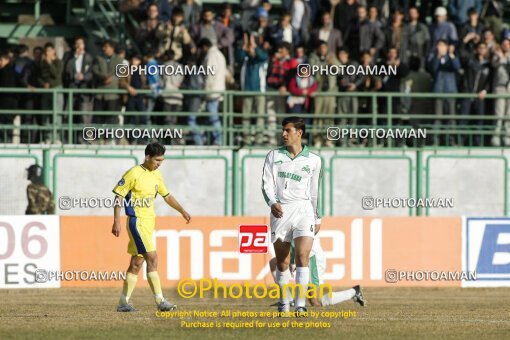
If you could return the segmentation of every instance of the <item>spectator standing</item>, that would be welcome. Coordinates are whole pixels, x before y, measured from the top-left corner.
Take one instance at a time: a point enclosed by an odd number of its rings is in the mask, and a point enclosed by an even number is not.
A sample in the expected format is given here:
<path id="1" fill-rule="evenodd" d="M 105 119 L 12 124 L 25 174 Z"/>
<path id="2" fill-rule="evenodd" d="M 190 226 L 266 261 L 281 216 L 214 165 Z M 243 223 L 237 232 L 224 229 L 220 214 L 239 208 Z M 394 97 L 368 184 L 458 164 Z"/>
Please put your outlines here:
<path id="1" fill-rule="evenodd" d="M 416 56 L 411 56 L 409 59 L 409 66 L 410 72 L 402 81 L 403 84 L 402 89 L 406 95 L 413 93 L 428 93 L 431 91 L 432 81 L 430 74 L 424 71 L 421 67 L 421 60 Z M 433 110 L 430 98 L 411 98 L 408 96 L 404 96 L 401 101 L 402 102 L 402 106 L 401 110 L 403 114 L 409 114 L 409 123 L 414 127 L 419 127 L 424 120 L 422 119 L 416 119 L 412 117 L 415 114 L 425 115 L 433 111 Z"/>
<path id="2" fill-rule="evenodd" d="M 357 10 L 357 17 L 352 20 L 345 35 L 344 41 L 350 52 L 352 59 L 359 59 L 361 51 L 369 51 L 374 60 L 376 60 L 380 50 L 384 48 L 384 40 L 385 42 L 384 34 L 377 26 L 369 21 L 367 17 L 367 13 L 365 7 L 359 6 Z"/>
<path id="3" fill-rule="evenodd" d="M 491 30 L 495 35 L 499 37 L 502 31 L 503 20 L 504 12 L 504 6 L 503 1 L 499 0 L 486 0 L 483 7 L 481 11 L 480 17 Z"/>
<path id="4" fill-rule="evenodd" d="M 45 89 L 57 89 L 62 88 L 62 84 L 63 64 L 61 60 L 57 58 L 55 49 L 52 43 L 45 44 L 39 73 L 38 84 Z M 53 107 L 53 93 L 46 93 L 41 96 L 41 110 L 53 110 L 51 109 L 57 110 L 56 121 L 52 121 L 51 115 L 42 115 L 42 125 L 49 126 L 54 123 L 57 127 L 61 127 L 61 112 L 63 108 L 63 93 L 56 93 L 56 108 Z M 46 130 L 44 134 L 44 139 L 46 143 L 50 143 L 50 130 Z M 59 135 L 55 136 L 55 142 L 60 143 Z"/>
<path id="5" fill-rule="evenodd" d="M 33 89 L 37 86 L 36 79 L 36 68 L 33 60 L 29 56 L 29 48 L 25 45 L 18 45 L 18 56 L 14 63 L 16 75 L 16 87 L 27 89 Z M 24 110 L 33 110 L 39 108 L 38 96 L 32 93 L 28 94 L 18 94 L 18 108 Z M 21 133 L 21 143 L 29 143 L 34 141 L 32 137 L 35 131 L 31 131 L 23 130 Z M 35 115 L 29 114 L 23 114 L 20 120 L 23 125 L 31 125 L 35 123 Z"/>
<path id="6" fill-rule="evenodd" d="M 167 56 L 167 61 L 163 64 L 170 69 L 177 70 L 172 74 L 164 74 L 163 77 L 164 91 L 162 92 L 163 104 L 163 109 L 167 114 L 164 121 L 166 126 L 174 126 L 178 123 L 179 117 L 172 114 L 182 112 L 183 102 L 183 94 L 179 92 L 181 88 L 184 78 L 184 69 L 183 65 L 177 62 L 172 51 L 168 51 Z M 169 142 L 172 144 L 184 144 L 184 139 L 173 139 Z"/>
<path id="7" fill-rule="evenodd" d="M 209 7 L 203 10 L 201 23 L 194 26 L 191 31 L 191 35 L 194 41 L 199 41 L 202 39 L 207 39 L 221 51 L 228 59 L 228 64 L 233 65 L 234 52 L 233 48 L 234 38 L 234 34 L 230 29 L 214 19 L 214 12 Z"/>
<path id="8" fill-rule="evenodd" d="M 101 56 L 97 56 L 94 64 L 92 68 L 95 82 L 95 87 L 99 90 L 119 90 L 119 79 L 116 73 L 116 69 L 117 65 L 121 65 L 123 61 L 119 56 L 114 53 L 114 43 L 108 40 L 103 43 L 102 47 L 103 55 Z M 108 111 L 112 113 L 108 115 L 97 115 L 93 116 L 93 123 L 98 124 L 104 124 L 117 125 L 119 121 L 117 113 L 120 111 L 120 98 L 118 94 L 110 93 L 99 93 L 95 96 L 94 103 L 94 111 Z"/>
<path id="9" fill-rule="evenodd" d="M 407 48 L 406 43 L 408 41 L 407 32 L 404 28 L 404 24 L 403 22 L 404 18 L 404 14 L 397 9 L 393 14 L 391 19 L 390 24 L 385 31 L 385 53 L 388 53 L 389 50 L 394 47 L 396 48 L 399 54 L 404 53 L 406 48 Z"/>
<path id="10" fill-rule="evenodd" d="M 159 45 L 159 41 L 156 35 L 156 30 L 160 24 L 158 4 L 153 3 L 148 6 L 147 11 L 147 20 L 141 22 L 136 35 L 136 40 L 138 45 L 144 53 L 148 51 L 157 49 Z"/>
<path id="11" fill-rule="evenodd" d="M 285 10 L 291 14 L 291 19 L 290 23 L 293 28 L 299 35 L 299 42 L 307 45 L 309 38 L 309 31 L 312 20 L 312 17 L 310 5 L 309 6 L 310 1 L 306 2 L 303 0 L 283 0 L 282 4 Z"/>
<path id="12" fill-rule="evenodd" d="M 264 8 L 260 7 L 257 12 L 258 25 L 255 30 L 257 39 L 257 44 L 263 48 L 268 52 L 271 48 L 271 28 L 269 25 L 268 15 L 268 11 Z"/>
<path id="13" fill-rule="evenodd" d="M 337 29 L 341 31 L 343 37 L 345 38 L 346 33 L 348 28 L 352 22 L 356 17 L 359 4 L 356 0 L 341 0 L 335 5 L 334 9 L 333 22 L 333 26 Z"/>
<path id="14" fill-rule="evenodd" d="M 393 47 L 388 50 L 385 65 L 386 68 L 396 67 L 396 75 L 392 74 L 389 74 L 382 77 L 382 85 L 381 92 L 401 92 L 401 79 L 407 76 L 409 72 L 409 68 L 407 64 L 402 62 L 399 57 L 397 48 Z M 392 114 L 401 114 L 401 97 L 392 97 L 391 99 L 387 98 L 382 98 L 382 103 L 380 112 L 386 113 L 387 115 Z M 391 122 L 388 117 L 380 121 L 380 124 L 388 124 L 388 122 L 392 123 L 392 126 L 396 126 L 401 125 L 401 119 L 392 117 Z M 392 105 L 391 112 L 389 102 L 391 100 Z"/>
<path id="15" fill-rule="evenodd" d="M 279 23 L 273 27 L 271 34 L 271 46 L 279 46 L 283 42 L 290 44 L 291 51 L 293 47 L 299 45 L 300 41 L 300 37 L 299 33 L 291 24 L 291 13 L 286 12 L 281 15 Z"/>
<path id="16" fill-rule="evenodd" d="M 146 111 L 145 100 L 145 96 L 139 93 L 140 90 L 148 89 L 148 87 L 146 75 L 140 72 L 130 72 L 127 81 L 127 89 L 129 93 L 126 106 L 126 111 L 131 112 L 138 112 L 142 114 L 138 115 L 130 115 L 126 116 L 125 121 L 127 125 L 142 126 L 149 125 L 150 119 L 148 114 Z M 137 67 L 142 64 L 142 57 L 136 54 L 131 57 L 130 62 L 131 65 Z M 131 143 L 141 143 L 144 141 L 137 141 L 132 138 Z"/>
<path id="17" fill-rule="evenodd" d="M 217 20 L 230 30 L 234 36 L 234 43 L 243 39 L 243 32 L 241 24 L 236 16 L 233 15 L 233 9 L 231 4 L 227 2 L 223 2 L 221 9 L 221 14 L 217 18 Z"/>
<path id="18" fill-rule="evenodd" d="M 382 86 L 382 82 L 379 76 L 373 75 L 369 72 L 368 73 L 368 68 L 373 65 L 373 58 L 372 54 L 368 51 L 364 51 L 361 55 L 361 65 L 365 72 L 356 81 L 356 86 L 359 92 L 376 92 L 381 90 Z M 373 98 L 369 97 L 359 97 L 358 101 L 359 103 L 359 113 L 372 113 L 372 102 Z M 358 122 L 361 125 L 372 125 L 372 119 L 359 119 Z M 364 139 L 363 143 L 365 144 L 369 141 Z"/>
<path id="19" fill-rule="evenodd" d="M 241 91 L 259 92 L 259 95 L 249 96 L 243 96 L 243 106 L 242 110 L 243 114 L 244 144 L 250 146 L 252 136 L 250 130 L 252 113 L 254 112 L 258 115 L 256 119 L 256 124 L 255 145 L 263 145 L 263 131 L 265 130 L 264 117 L 266 113 L 266 99 L 265 95 L 266 89 L 266 76 L 268 64 L 268 55 L 266 51 L 258 45 L 254 34 L 249 35 L 245 32 L 243 49 L 240 52 L 239 59 L 242 64 L 241 71 Z M 277 129 L 273 119 L 269 128 L 271 130 Z"/>
<path id="20" fill-rule="evenodd" d="M 468 61 L 475 53 L 475 47 L 481 40 L 483 34 L 484 26 L 479 19 L 479 12 L 474 8 L 470 8 L 468 11 L 468 21 L 463 24 L 460 29 L 460 39 L 462 40 L 462 44 L 460 50 L 460 56 L 462 64 L 465 65 Z"/>
<path id="21" fill-rule="evenodd" d="M 482 32 L 482 42 L 484 42 L 487 46 L 487 47 L 489 50 L 491 54 L 497 46 L 498 44 L 495 38 L 495 37 L 494 33 L 488 28 L 485 28 Z"/>
<path id="22" fill-rule="evenodd" d="M 419 21 L 420 16 L 418 9 L 412 6 L 409 10 L 409 22 L 404 25 L 404 31 L 403 35 L 404 39 L 401 42 L 400 57 L 403 62 L 408 63 L 411 57 L 413 56 L 418 58 L 420 62 L 420 68 L 425 70 L 426 62 L 426 56 L 428 55 L 430 48 L 430 34 L 427 26 Z"/>
<path id="23" fill-rule="evenodd" d="M 148 72 L 146 77 L 148 86 L 152 93 L 148 95 L 147 102 L 147 109 L 148 115 L 155 110 L 156 104 L 161 91 L 161 87 L 160 83 L 159 72 L 152 71 Z M 155 54 L 154 51 L 149 51 L 145 56 L 145 60 L 144 60 L 148 70 L 158 70 L 158 62 L 155 58 Z M 154 120 L 158 122 L 161 122 L 160 116 Z"/>
<path id="24" fill-rule="evenodd" d="M 338 97 L 337 102 L 338 113 L 341 115 L 352 114 L 354 117 L 348 119 L 344 117 L 340 118 L 340 125 L 343 126 L 348 125 L 356 128 L 357 122 L 356 114 L 357 115 L 359 107 L 358 97 L 346 96 L 342 95 Z M 343 74 L 338 78 L 339 88 L 340 92 L 354 92 L 358 90 L 360 76 L 355 73 L 353 74 Z M 352 65 L 357 68 L 360 64 L 358 62 L 350 59 L 349 52 L 346 48 L 342 48 L 338 53 L 338 60 L 340 65 L 346 65 L 344 66 Z M 344 145 L 349 141 L 341 139 L 340 143 Z"/>
<path id="25" fill-rule="evenodd" d="M 184 62 L 186 57 L 195 52 L 195 45 L 188 30 L 184 24 L 184 20 L 183 11 L 179 8 L 175 8 L 172 14 L 172 20 L 168 22 L 163 22 L 159 24 L 155 34 L 159 41 L 158 51 L 156 57 L 161 57 L 165 55 L 166 51 L 171 50 L 173 53 L 177 62 Z"/>
<path id="26" fill-rule="evenodd" d="M 16 74 L 14 66 L 8 54 L 4 52 L 5 53 L 0 53 L 0 88 L 12 88 L 16 87 Z M 9 125 L 13 124 L 14 117 L 14 113 L 17 108 L 17 102 L 15 94 L 10 93 L 0 92 L 0 110 L 12 110 L 12 113 L 0 113 L 0 124 L 5 124 Z M 4 143 L 9 142 L 9 138 L 3 130 L 0 136 L 0 140 Z"/>
<path id="27" fill-rule="evenodd" d="M 313 75 L 309 74 L 304 76 L 298 76 L 296 73 L 291 79 L 289 83 L 289 91 L 290 95 L 287 99 L 287 103 L 289 107 L 289 112 L 299 114 L 303 113 L 307 113 L 311 103 L 311 98 L 313 98 L 317 89 L 317 83 L 314 78 Z M 306 121 L 310 122 L 309 117 L 304 121 Z"/>
<path id="28" fill-rule="evenodd" d="M 219 116 L 219 106 L 223 99 L 222 93 L 225 91 L 226 87 L 225 79 L 227 70 L 226 59 L 216 45 L 213 45 L 211 41 L 206 38 L 199 41 L 199 46 L 205 56 L 203 63 L 203 65 L 207 70 L 210 66 L 215 68 L 215 74 L 208 74 L 205 79 L 204 88 L 207 91 L 215 91 L 215 93 L 210 93 L 206 95 L 206 109 L 208 113 L 209 122 L 215 129 L 212 134 L 214 145 L 223 145 L 223 137 L 220 117 Z"/>
<path id="29" fill-rule="evenodd" d="M 328 12 L 324 12 L 322 15 L 322 26 L 312 31 L 311 37 L 310 41 L 311 41 L 312 46 L 316 46 L 321 41 L 327 41 L 328 53 L 333 53 L 335 56 L 337 52 L 343 45 L 343 39 L 341 31 L 333 27 L 331 18 L 331 14 Z"/>
<path id="30" fill-rule="evenodd" d="M 458 93 L 456 77 L 461 67 L 460 62 L 454 53 L 455 50 L 454 45 L 448 45 L 447 41 L 443 40 L 438 40 L 436 44 L 436 50 L 429 56 L 428 65 L 428 69 L 433 78 L 432 93 Z M 436 117 L 442 117 L 444 112 L 444 107 L 446 104 L 448 114 L 450 118 L 449 125 L 454 127 L 455 123 L 454 119 L 455 111 L 455 98 L 437 98 L 435 101 L 435 113 Z M 439 132 L 441 125 L 445 125 L 445 121 L 437 119 L 435 125 L 436 133 Z M 440 141 L 437 134 L 434 136 L 434 144 L 438 145 Z"/>
<path id="31" fill-rule="evenodd" d="M 293 71 L 294 73 L 298 65 L 296 60 L 290 56 L 291 46 L 289 42 L 281 42 L 277 51 L 272 58 L 267 80 L 267 84 L 270 91 L 279 91 L 279 96 L 273 96 L 269 99 L 267 107 L 270 127 L 277 120 L 275 114 L 283 114 L 287 112 L 286 102 L 285 97 L 288 93 L 288 85 Z M 270 142 L 276 142 L 276 140 L 271 140 Z"/>
<path id="32" fill-rule="evenodd" d="M 188 126 L 190 127 L 193 140 L 195 145 L 203 145 L 204 142 L 202 133 L 199 131 L 197 123 L 197 117 L 194 113 L 202 112 L 201 111 L 202 96 L 197 94 L 185 94 L 184 97 L 184 102 L 185 110 L 189 112 L 188 119 Z M 183 88 L 189 90 L 204 90 L 204 81 L 203 76 L 197 72 L 195 73 L 187 74 L 184 79 L 183 84 Z M 198 63 L 195 55 L 192 55 L 188 61 L 188 67 L 194 66 Z"/>
<path id="33" fill-rule="evenodd" d="M 192 27 L 200 22 L 200 13 L 202 12 L 202 8 L 201 6 L 197 1 L 193 0 L 184 0 L 182 1 L 181 2 L 181 8 L 183 12 L 183 16 L 184 26 L 188 28 Z"/>
<path id="34" fill-rule="evenodd" d="M 458 40 L 458 36 L 456 28 L 451 22 L 447 21 L 447 10 L 443 7 L 437 7 L 435 11 L 435 22 L 430 25 L 431 46 L 435 46 L 439 40 L 443 40 L 447 42 L 447 44 L 453 45 L 457 44 Z"/>
<path id="35" fill-rule="evenodd" d="M 480 13 L 482 9 L 482 0 L 449 0 L 448 3 L 447 8 L 449 15 L 449 19 L 454 23 L 457 28 L 459 28 L 463 25 L 468 21 L 468 13 L 470 8 L 474 9 L 478 13 Z"/>
<path id="36" fill-rule="evenodd" d="M 491 145 L 499 147 L 503 143 L 504 146 L 510 146 L 510 98 L 510 72 L 510 39 L 504 39 L 501 44 L 501 48 L 497 49 L 493 58 L 494 76 L 494 93 L 500 95 L 507 95 L 509 98 L 497 98 L 495 101 L 495 114 L 498 119 L 496 122 L 495 134 L 491 141 Z M 502 119 L 507 118 L 506 121 Z"/>
<path id="37" fill-rule="evenodd" d="M 333 146 L 333 144 L 330 140 L 325 138 L 326 134 L 324 133 L 329 126 L 334 126 L 334 119 L 333 119 L 336 108 L 336 97 L 332 96 L 322 96 L 314 98 L 314 114 L 323 115 L 328 115 L 332 118 L 314 118 L 313 122 L 313 126 L 318 132 L 313 135 L 314 147 L 321 147 L 324 141 L 327 147 Z M 325 41 L 321 41 L 318 46 L 316 52 L 312 53 L 310 60 L 310 65 L 318 65 L 322 68 L 326 68 L 330 65 L 336 65 L 338 62 L 333 53 L 328 53 L 328 45 Z M 316 88 L 318 93 L 325 92 L 338 92 L 337 80 L 337 76 L 335 75 L 319 73 L 316 77 Z"/>
<path id="38" fill-rule="evenodd" d="M 370 22 L 376 25 L 379 29 L 384 30 L 387 24 L 385 18 L 381 18 L 379 15 L 379 11 L 377 7 L 372 5 L 373 6 L 368 7 L 368 17 Z"/>
<path id="39" fill-rule="evenodd" d="M 476 45 L 475 54 L 468 62 L 464 71 L 463 82 L 463 89 L 465 93 L 478 93 L 478 99 L 467 98 L 463 99 L 462 112 L 463 115 L 469 115 L 473 114 L 479 116 L 484 116 L 486 103 L 485 98 L 486 94 L 491 91 L 492 79 L 492 75 L 491 64 L 488 58 L 489 52 L 486 44 L 481 42 Z M 462 125 L 470 125 L 478 129 L 483 129 L 485 121 L 479 119 L 470 119 L 469 121 L 465 121 Z M 482 137 L 479 135 L 475 135 L 474 142 L 475 146 L 478 146 L 482 145 Z"/>
<path id="40" fill-rule="evenodd" d="M 94 59 L 85 49 L 85 40 L 81 37 L 75 38 L 73 51 L 67 59 L 64 66 L 64 85 L 66 88 L 79 89 L 91 89 L 93 86 L 93 75 L 92 70 Z M 68 105 L 73 105 L 73 110 L 81 113 L 74 116 L 76 117 L 75 122 L 81 123 L 85 126 L 89 126 L 92 122 L 93 100 L 93 95 L 76 92 L 73 97 L 73 103 L 68 103 Z M 80 143 L 84 143 L 83 136 L 79 133 L 78 142 Z"/>

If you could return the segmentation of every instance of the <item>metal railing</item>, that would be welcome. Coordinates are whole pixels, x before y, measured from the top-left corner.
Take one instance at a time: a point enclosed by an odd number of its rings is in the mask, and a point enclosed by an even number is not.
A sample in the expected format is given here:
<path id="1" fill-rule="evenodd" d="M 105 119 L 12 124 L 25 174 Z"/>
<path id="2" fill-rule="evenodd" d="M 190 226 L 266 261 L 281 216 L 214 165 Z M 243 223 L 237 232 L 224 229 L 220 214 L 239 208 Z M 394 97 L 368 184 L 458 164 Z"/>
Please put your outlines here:
<path id="1" fill-rule="evenodd" d="M 361 111 L 339 114 L 337 109 L 329 113 L 304 113 L 296 114 L 307 120 L 307 141 L 311 144 L 315 135 L 327 141 L 327 126 L 318 124 L 323 120 L 334 126 L 343 128 L 400 129 L 405 131 L 418 128 L 426 130 L 427 140 L 421 140 L 410 138 L 397 139 L 389 138 L 383 140 L 355 138 L 354 145 L 418 147 L 430 145 L 435 146 L 490 146 L 491 137 L 510 139 L 510 131 L 505 131 L 504 126 L 510 117 L 496 117 L 493 109 L 484 115 L 458 114 L 459 109 L 453 114 L 436 115 L 432 109 L 434 100 L 454 99 L 460 107 L 463 100 L 478 100 L 478 94 L 416 93 L 350 92 L 322 93 L 318 92 L 313 97 L 329 99 L 335 102 L 349 98 L 356 98 L 364 103 Z M 27 95 L 35 100 L 43 96 L 51 96 L 51 106 L 44 109 L 0 109 L 0 116 L 4 115 L 3 124 L 0 124 L 0 142 L 9 143 L 16 142 L 16 137 L 22 134 L 24 143 L 35 143 L 40 142 L 34 136 L 43 132 L 47 134 L 51 143 L 59 141 L 66 144 L 76 144 L 78 136 L 86 125 L 74 122 L 75 117 L 84 115 L 103 116 L 141 116 L 162 117 L 166 116 L 183 117 L 196 116 L 199 120 L 207 118 L 210 114 L 206 112 L 187 112 L 183 110 L 178 112 L 98 111 L 77 111 L 68 103 L 73 103 L 77 96 L 86 95 L 92 96 L 108 94 L 127 95 L 126 90 L 72 89 L 57 88 L 53 89 L 40 89 L 0 88 L 0 96 L 10 95 L 19 97 L 18 106 L 22 108 Z M 218 113 L 222 124 L 223 145 L 233 147 L 242 146 L 243 136 L 254 134 L 277 137 L 280 132 L 280 124 L 283 118 L 292 114 L 285 112 L 268 112 L 267 104 L 276 98 L 283 99 L 279 92 L 253 92 L 231 91 L 220 92 L 214 91 L 181 90 L 185 100 L 190 96 L 200 96 L 203 103 L 206 95 L 221 93 L 223 98 L 222 105 Z M 394 107 L 402 100 L 430 100 L 431 112 L 423 113 L 410 112 L 404 113 L 394 112 Z M 243 113 L 241 107 L 243 98 L 263 96 L 267 99 L 264 113 Z M 14 123 L 15 116 L 20 116 L 22 122 L 28 122 L 27 117 L 35 118 L 45 116 L 55 123 L 44 125 L 33 123 Z M 509 99 L 510 95 L 488 94 L 484 100 L 489 108 L 494 99 Z M 174 128 L 181 128 L 185 134 L 193 131 L 184 118 L 180 118 Z M 199 130 L 205 134 L 216 130 L 206 122 L 199 123 Z M 132 125 L 124 124 L 122 128 L 149 128 L 164 127 L 160 125 Z M 351 145 L 344 140 L 332 141 L 331 146 L 342 146 Z M 62 108 L 57 107 L 58 96 L 63 96 L 65 104 Z M 264 118 L 264 124 L 259 126 L 254 123 L 258 117 Z M 149 96 L 153 93 L 149 90 L 141 90 L 137 93 Z M 111 128 L 118 128 L 119 124 L 100 126 Z M 162 96 L 178 92 L 164 91 Z M 496 130 L 498 124 L 502 127 Z"/>

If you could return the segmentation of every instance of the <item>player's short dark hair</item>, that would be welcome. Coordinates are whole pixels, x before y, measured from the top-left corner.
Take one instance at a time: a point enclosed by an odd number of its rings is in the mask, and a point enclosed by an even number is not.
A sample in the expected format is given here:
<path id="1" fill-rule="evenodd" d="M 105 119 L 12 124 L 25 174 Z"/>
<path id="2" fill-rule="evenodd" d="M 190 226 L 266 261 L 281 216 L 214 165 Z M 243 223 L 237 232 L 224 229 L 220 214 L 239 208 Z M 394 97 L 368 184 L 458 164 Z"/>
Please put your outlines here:
<path id="1" fill-rule="evenodd" d="M 295 116 L 291 116 L 286 118 L 282 121 L 282 127 L 290 123 L 293 124 L 294 128 L 296 128 L 296 130 L 302 130 L 303 135 L 304 135 L 306 131 L 306 127 L 305 122 L 302 118 Z"/>
<path id="2" fill-rule="evenodd" d="M 151 157 L 161 156 L 164 155 L 164 154 L 166 150 L 165 146 L 159 143 L 155 142 L 147 145 L 145 149 L 145 153 L 146 157 L 147 155 Z"/>

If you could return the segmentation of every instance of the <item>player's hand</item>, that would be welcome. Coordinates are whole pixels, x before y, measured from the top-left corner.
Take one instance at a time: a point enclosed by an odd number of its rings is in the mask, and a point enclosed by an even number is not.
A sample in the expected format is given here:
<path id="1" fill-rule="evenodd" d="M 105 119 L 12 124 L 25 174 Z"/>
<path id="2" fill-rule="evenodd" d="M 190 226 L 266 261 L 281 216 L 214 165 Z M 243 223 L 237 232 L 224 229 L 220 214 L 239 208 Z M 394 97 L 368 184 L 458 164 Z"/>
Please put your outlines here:
<path id="1" fill-rule="evenodd" d="M 319 232 L 321 225 L 322 224 L 315 224 L 314 235 L 315 235 Z"/>
<path id="2" fill-rule="evenodd" d="M 283 215 L 283 211 L 281 207 L 280 203 L 274 203 L 271 207 L 271 213 L 277 218 L 281 218 Z"/>
<path id="3" fill-rule="evenodd" d="M 118 237 L 120 236 L 121 226 L 120 228 L 120 223 L 116 222 L 114 222 L 112 228 L 112 233 L 114 236 Z"/>
<path id="4" fill-rule="evenodd" d="M 191 219 L 191 217 L 189 213 L 185 211 L 184 210 L 182 214 L 181 214 L 183 218 L 187 221 L 186 224 L 190 224 L 189 223 Z"/>

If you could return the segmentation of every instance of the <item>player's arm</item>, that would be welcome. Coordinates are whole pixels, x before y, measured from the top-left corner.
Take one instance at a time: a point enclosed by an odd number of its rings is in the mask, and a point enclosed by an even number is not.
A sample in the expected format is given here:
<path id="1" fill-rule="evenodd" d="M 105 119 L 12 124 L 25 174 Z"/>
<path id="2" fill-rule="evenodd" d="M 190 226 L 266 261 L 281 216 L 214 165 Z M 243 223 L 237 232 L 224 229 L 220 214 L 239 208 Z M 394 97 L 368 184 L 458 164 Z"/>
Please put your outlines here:
<path id="1" fill-rule="evenodd" d="M 162 196 L 167 204 L 174 209 L 180 213 L 185 220 L 189 223 L 191 219 L 190 215 L 180 204 L 168 191 L 163 180 L 161 176 L 159 176 L 158 181 L 159 182 L 158 187 L 158 194 Z"/>
<path id="2" fill-rule="evenodd" d="M 190 214 L 186 211 L 172 195 L 169 194 L 164 197 L 165 202 L 171 207 L 180 213 L 184 219 L 185 219 L 187 224 L 190 222 L 191 218 Z"/>
<path id="3" fill-rule="evenodd" d="M 112 234 L 117 237 L 119 237 L 121 229 L 120 222 L 121 203 L 123 199 L 123 197 L 119 195 L 115 195 L 114 212 L 114 222 L 112 228 Z"/>
<path id="4" fill-rule="evenodd" d="M 267 205 L 271 208 L 271 213 L 277 218 L 283 217 L 283 212 L 280 205 L 277 201 L 276 194 L 276 186 L 274 177 L 272 169 L 273 169 L 273 162 L 274 152 L 270 151 L 266 157 L 263 169 L 262 182 L 262 192 Z"/>
<path id="5" fill-rule="evenodd" d="M 310 191 L 311 202 L 312 204 L 315 216 L 315 234 L 319 233 L 321 222 L 321 217 L 319 211 L 319 204 L 320 184 L 322 173 L 322 162 L 320 158 L 319 158 L 317 166 L 313 174 L 311 182 Z"/>
<path id="6" fill-rule="evenodd" d="M 126 196 L 131 190 L 135 186 L 136 180 L 136 176 L 135 172 L 132 168 L 125 173 L 115 187 L 114 186 L 113 192 L 116 196 L 115 195 L 114 212 L 114 220 L 111 233 L 115 236 L 119 237 L 121 229 L 120 222 L 120 212 L 123 205 L 123 201 Z"/>

